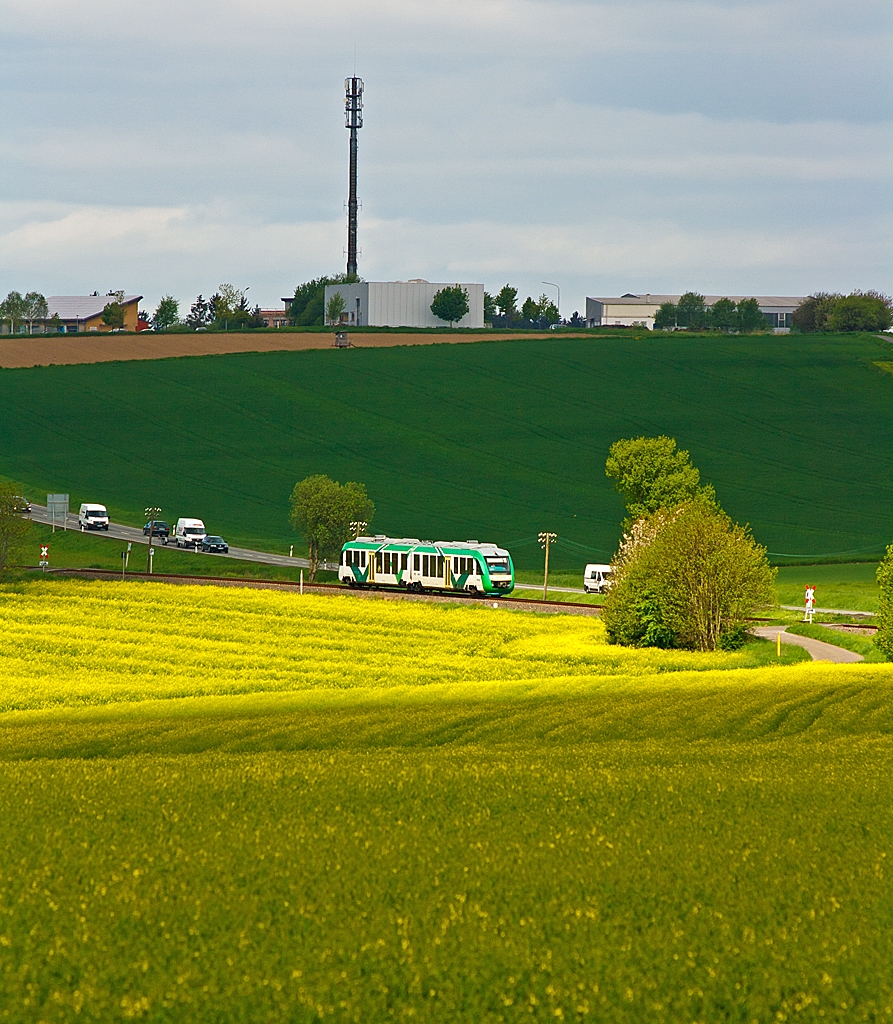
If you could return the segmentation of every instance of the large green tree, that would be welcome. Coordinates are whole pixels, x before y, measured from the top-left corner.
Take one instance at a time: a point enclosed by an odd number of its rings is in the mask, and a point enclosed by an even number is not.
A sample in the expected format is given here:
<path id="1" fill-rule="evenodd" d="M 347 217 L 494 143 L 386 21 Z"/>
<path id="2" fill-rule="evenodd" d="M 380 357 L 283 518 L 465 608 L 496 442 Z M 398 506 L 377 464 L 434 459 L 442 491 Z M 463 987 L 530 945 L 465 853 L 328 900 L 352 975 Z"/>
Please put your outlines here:
<path id="1" fill-rule="evenodd" d="M 360 279 L 357 275 L 338 274 L 330 276 L 322 276 L 297 286 L 288 311 L 289 323 L 294 326 L 325 326 L 325 289 L 326 285 L 358 283 Z"/>
<path id="2" fill-rule="evenodd" d="M 712 485 L 700 486 L 700 471 L 691 463 L 688 451 L 677 449 L 677 440 L 663 435 L 656 437 L 642 437 L 618 440 L 611 445 L 606 463 L 606 475 L 615 480 L 615 488 L 622 496 L 627 509 L 627 518 L 624 522 L 624 530 L 640 518 L 662 509 L 674 507 L 687 500 L 699 497 L 709 503 L 716 499 Z"/>
<path id="3" fill-rule="evenodd" d="M 738 329 L 738 314 L 735 302 L 728 298 L 720 298 L 709 308 L 709 325 L 715 329 L 730 333 Z"/>
<path id="4" fill-rule="evenodd" d="M 766 329 L 767 321 L 755 298 L 746 298 L 739 301 L 736 309 L 737 329 L 741 334 L 752 333 Z"/>
<path id="5" fill-rule="evenodd" d="M 447 321 L 451 326 L 463 318 L 469 311 L 468 295 L 466 290 L 458 285 L 444 287 L 436 293 L 430 306 L 431 312 L 440 319 Z"/>
<path id="6" fill-rule="evenodd" d="M 516 288 L 506 284 L 495 297 L 494 301 L 496 306 L 505 318 L 506 326 L 510 326 L 512 321 L 517 315 L 517 309 L 516 305 L 518 292 Z"/>
<path id="7" fill-rule="evenodd" d="M 7 571 L 11 557 L 18 554 L 24 541 L 31 529 L 31 520 L 21 512 L 22 490 L 18 485 L 8 481 L 0 481 L 0 577 Z"/>
<path id="8" fill-rule="evenodd" d="M 28 334 L 33 333 L 33 327 L 35 322 L 45 322 L 49 316 L 48 304 L 46 298 L 39 292 L 33 291 L 27 293 L 24 297 L 24 318 L 28 323 Z"/>
<path id="9" fill-rule="evenodd" d="M 837 302 L 842 296 L 838 293 L 818 292 L 804 299 L 794 311 L 792 315 L 792 327 L 801 333 L 818 333 L 827 330 L 828 320 Z"/>
<path id="10" fill-rule="evenodd" d="M 5 299 L 0 305 L 0 321 L 9 323 L 10 327 L 10 333 L 15 333 L 16 325 L 24 322 L 26 318 L 26 302 L 24 297 L 17 291 L 10 291 Z"/>
<path id="11" fill-rule="evenodd" d="M 654 329 L 671 330 L 677 327 L 677 308 L 675 303 L 668 301 L 660 304 L 654 318 Z"/>
<path id="12" fill-rule="evenodd" d="M 756 544 L 748 529 L 736 524 L 713 502 L 696 498 L 669 509 L 662 509 L 637 521 L 624 538 L 612 564 L 614 570 L 612 586 L 605 601 L 603 617 L 610 642 L 631 646 L 675 647 L 705 651 L 736 648 L 744 642 L 746 621 L 759 607 L 773 603 L 775 571 L 768 564 L 765 549 Z"/>
<path id="13" fill-rule="evenodd" d="M 125 309 L 122 303 L 117 301 L 113 301 L 106 304 L 102 312 L 102 320 L 105 325 L 114 329 L 119 329 L 124 327 L 125 319 Z"/>
<path id="14" fill-rule="evenodd" d="M 893 321 L 893 314 L 889 298 L 877 292 L 855 292 L 836 301 L 827 321 L 827 330 L 834 332 L 853 332 L 857 331 L 874 332 L 887 330 Z"/>
<path id="15" fill-rule="evenodd" d="M 328 558 L 337 558 L 343 544 L 353 536 L 351 522 L 363 522 L 368 526 L 374 516 L 375 508 L 363 484 L 349 482 L 342 485 L 324 475 L 315 475 L 306 478 L 295 485 L 290 500 L 290 516 L 293 527 L 300 532 L 308 548 L 310 581 L 314 580 L 321 561 Z"/>
<path id="16" fill-rule="evenodd" d="M 178 324 L 179 322 L 179 304 L 177 299 L 170 295 L 166 295 L 161 298 L 152 319 L 152 325 L 157 330 L 166 330 Z"/>
<path id="17" fill-rule="evenodd" d="M 705 303 L 705 297 L 697 292 L 690 291 L 683 294 L 676 305 L 676 323 L 679 328 L 702 329 L 708 325 L 709 315 Z"/>

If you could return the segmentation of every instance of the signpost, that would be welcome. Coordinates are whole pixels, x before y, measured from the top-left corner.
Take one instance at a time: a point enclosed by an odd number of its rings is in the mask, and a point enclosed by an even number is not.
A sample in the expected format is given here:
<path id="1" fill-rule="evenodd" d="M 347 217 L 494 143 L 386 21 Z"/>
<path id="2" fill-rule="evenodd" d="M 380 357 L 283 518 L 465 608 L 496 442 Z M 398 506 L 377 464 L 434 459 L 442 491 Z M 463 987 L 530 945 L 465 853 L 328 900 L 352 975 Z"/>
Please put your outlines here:
<path id="1" fill-rule="evenodd" d="M 128 542 L 127 548 L 121 552 L 122 562 L 122 581 L 124 578 L 125 572 L 129 565 L 129 558 L 132 548 L 132 542 Z"/>
<path id="2" fill-rule="evenodd" d="M 59 519 L 63 529 L 67 529 L 67 517 L 69 513 L 69 494 L 51 494 L 47 493 L 47 511 L 51 519 L 53 530 L 55 532 L 57 519 Z"/>
<path id="3" fill-rule="evenodd" d="M 47 570 L 49 563 L 49 544 L 42 544 L 40 547 L 40 567 L 43 571 Z"/>
<path id="4" fill-rule="evenodd" d="M 813 623 L 816 585 L 807 585 L 805 592 L 805 611 L 804 622 Z"/>

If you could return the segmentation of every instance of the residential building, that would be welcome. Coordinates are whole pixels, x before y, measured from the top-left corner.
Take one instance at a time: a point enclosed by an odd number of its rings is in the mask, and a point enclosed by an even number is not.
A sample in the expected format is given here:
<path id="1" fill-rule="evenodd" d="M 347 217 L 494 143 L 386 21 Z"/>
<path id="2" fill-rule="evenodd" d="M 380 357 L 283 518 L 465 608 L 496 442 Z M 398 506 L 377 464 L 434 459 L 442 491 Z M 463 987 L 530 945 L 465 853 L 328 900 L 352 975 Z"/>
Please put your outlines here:
<path id="1" fill-rule="evenodd" d="M 89 296 L 50 296 L 47 300 L 49 317 L 58 316 L 65 333 L 97 332 L 106 333 L 112 329 L 102 321 L 102 314 L 106 305 L 116 301 L 116 294 L 101 295 L 95 293 Z M 143 295 L 124 295 L 122 303 L 124 307 L 124 330 L 136 332 L 138 328 L 138 307 Z"/>

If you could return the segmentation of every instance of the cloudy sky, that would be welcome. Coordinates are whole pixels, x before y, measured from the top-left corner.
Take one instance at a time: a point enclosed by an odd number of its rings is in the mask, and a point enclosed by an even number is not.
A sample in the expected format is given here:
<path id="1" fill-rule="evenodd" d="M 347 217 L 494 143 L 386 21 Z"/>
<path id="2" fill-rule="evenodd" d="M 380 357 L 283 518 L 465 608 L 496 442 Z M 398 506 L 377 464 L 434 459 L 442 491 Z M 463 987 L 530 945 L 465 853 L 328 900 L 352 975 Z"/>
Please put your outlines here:
<path id="1" fill-rule="evenodd" d="M 166 292 L 187 303 L 225 281 L 249 288 L 251 302 L 274 306 L 303 279 L 344 269 L 348 134 L 343 125 L 343 79 L 354 70 L 366 81 L 365 125 L 360 134 L 360 272 L 365 278 L 481 281 L 493 292 L 508 281 L 534 296 L 559 283 L 564 315 L 583 308 L 584 296 L 697 289 L 707 293 L 804 294 L 815 289 L 891 288 L 891 75 L 893 9 L 887 0 L 771 0 L 629 0 L 625 3 L 551 0 L 345 0 L 339 5 L 289 0 L 1 0 L 3 80 L 0 289 L 65 294 L 117 289 L 144 294 L 148 309 Z"/>

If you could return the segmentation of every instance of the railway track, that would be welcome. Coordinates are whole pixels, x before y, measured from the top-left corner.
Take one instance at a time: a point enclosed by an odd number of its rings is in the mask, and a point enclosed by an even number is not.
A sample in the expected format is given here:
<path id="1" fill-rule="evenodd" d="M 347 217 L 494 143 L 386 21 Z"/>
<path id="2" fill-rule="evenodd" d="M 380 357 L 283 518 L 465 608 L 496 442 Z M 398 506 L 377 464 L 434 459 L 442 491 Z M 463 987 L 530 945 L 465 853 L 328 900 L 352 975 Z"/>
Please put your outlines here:
<path id="1" fill-rule="evenodd" d="M 495 600 L 488 597 L 473 597 L 461 594 L 413 593 L 398 590 L 369 588 L 351 588 L 332 583 L 304 583 L 303 592 L 331 595 L 339 594 L 362 598 L 438 602 L 459 602 L 514 610 L 532 610 L 579 615 L 600 616 L 600 606 L 577 602 L 552 602 L 526 598 L 511 598 Z M 176 584 L 191 584 L 279 590 L 289 592 L 302 592 L 301 584 L 285 581 L 183 574 L 141 573 L 128 573 L 124 578 L 131 581 L 143 581 Z M 119 580 L 122 574 L 112 570 L 74 568 L 46 570 L 48 575 Z M 879 627 L 866 623 L 816 623 L 849 633 L 875 633 Z M 748 617 L 750 622 L 772 622 L 768 618 Z M 26 570 L 41 571 L 38 566 L 23 566 Z"/>
<path id="2" fill-rule="evenodd" d="M 474 597 L 460 593 L 450 594 L 426 593 L 420 594 L 391 589 L 361 588 L 350 588 L 341 584 L 327 583 L 300 583 L 281 581 L 199 575 L 156 573 L 126 573 L 125 580 L 174 584 L 189 584 L 223 586 L 335 595 L 339 594 L 362 598 L 438 602 L 458 602 L 511 610 L 533 610 L 580 615 L 598 616 L 601 610 L 599 606 L 578 602 L 553 602 L 524 598 L 508 598 Z M 82 578 L 121 580 L 122 574 L 113 570 L 78 568 L 66 569 L 47 569 L 46 575 Z M 37 566 L 22 566 L 28 570 L 41 571 Z"/>

